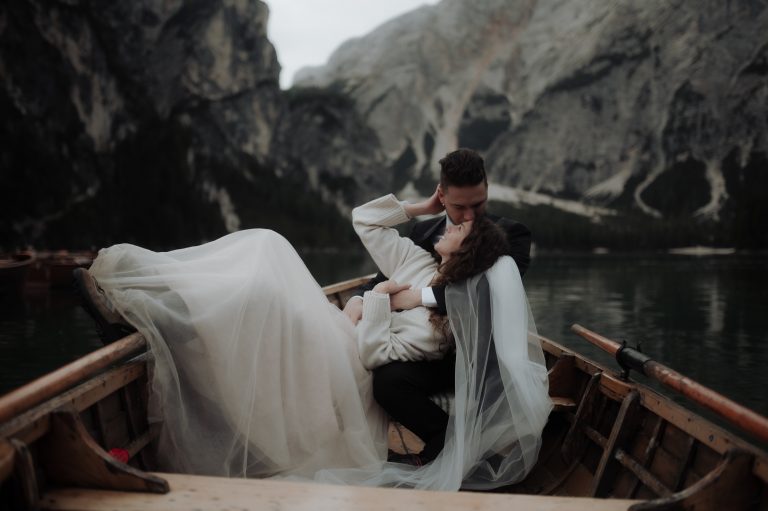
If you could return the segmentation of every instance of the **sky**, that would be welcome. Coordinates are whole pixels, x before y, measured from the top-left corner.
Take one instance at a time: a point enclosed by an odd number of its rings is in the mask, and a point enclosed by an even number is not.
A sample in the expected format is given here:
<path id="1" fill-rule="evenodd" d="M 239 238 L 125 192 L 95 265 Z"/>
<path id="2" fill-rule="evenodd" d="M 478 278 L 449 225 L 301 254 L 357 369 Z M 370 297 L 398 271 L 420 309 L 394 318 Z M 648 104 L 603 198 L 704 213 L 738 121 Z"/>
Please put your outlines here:
<path id="1" fill-rule="evenodd" d="M 324 64 L 336 48 L 346 40 L 367 34 L 385 21 L 423 5 L 434 5 L 439 0 L 264 0 L 270 8 L 270 15 L 268 25 L 268 37 L 275 47 L 282 68 L 280 81 L 282 88 L 287 88 L 291 85 L 294 73 L 304 66 Z"/>

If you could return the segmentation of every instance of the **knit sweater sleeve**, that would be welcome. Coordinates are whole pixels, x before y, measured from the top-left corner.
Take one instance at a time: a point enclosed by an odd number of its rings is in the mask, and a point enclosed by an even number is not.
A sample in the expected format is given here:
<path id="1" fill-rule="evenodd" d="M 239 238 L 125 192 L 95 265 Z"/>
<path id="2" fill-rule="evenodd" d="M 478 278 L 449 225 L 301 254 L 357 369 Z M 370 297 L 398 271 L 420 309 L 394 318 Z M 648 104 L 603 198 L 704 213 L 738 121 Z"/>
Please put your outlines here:
<path id="1" fill-rule="evenodd" d="M 388 294 L 368 291 L 363 296 L 363 315 L 357 326 L 357 336 L 360 358 L 365 368 L 372 369 L 395 360 L 423 360 L 438 357 L 433 331 L 425 315 L 425 310 L 400 313 L 394 325 Z M 423 250 L 416 246 L 411 239 L 401 237 L 393 226 L 409 220 L 402 203 L 390 194 L 355 208 L 352 213 L 354 228 L 374 261 L 383 274 L 391 276 L 400 267 L 419 257 L 424 257 Z"/>
<path id="2" fill-rule="evenodd" d="M 420 249 L 416 246 L 412 240 L 400 236 L 393 226 L 406 222 L 410 219 L 406 213 L 402 202 L 398 201 L 394 195 L 390 194 L 369 202 L 354 209 L 352 213 L 353 226 L 359 237 L 379 269 L 384 275 L 391 276 L 397 268 L 403 264 Z"/>
<path id="3" fill-rule="evenodd" d="M 357 338 L 359 355 L 364 368 L 373 369 L 393 361 L 413 361 L 434 359 L 442 356 L 433 330 L 425 316 L 425 309 L 401 312 L 395 326 L 392 321 L 394 314 L 390 311 L 389 298 L 387 294 L 369 291 L 364 294 L 363 315 L 357 326 Z"/>

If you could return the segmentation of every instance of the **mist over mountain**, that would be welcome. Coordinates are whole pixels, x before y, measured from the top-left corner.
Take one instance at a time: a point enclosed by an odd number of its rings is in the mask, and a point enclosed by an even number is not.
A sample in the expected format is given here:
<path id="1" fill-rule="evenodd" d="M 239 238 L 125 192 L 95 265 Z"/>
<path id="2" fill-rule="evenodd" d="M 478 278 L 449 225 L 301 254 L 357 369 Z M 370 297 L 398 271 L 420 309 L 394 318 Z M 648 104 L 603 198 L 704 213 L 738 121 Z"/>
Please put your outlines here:
<path id="1" fill-rule="evenodd" d="M 72 248 L 126 241 L 161 249 L 202 242 L 241 228 L 271 227 L 303 247 L 355 243 L 347 215 L 353 205 L 389 190 L 404 198 L 430 194 L 436 184 L 439 158 L 457 146 L 473 147 L 486 156 L 494 209 L 529 224 L 540 246 L 556 248 L 608 247 L 641 249 L 703 244 L 768 248 L 768 6 L 761 0 L 683 2 L 571 0 L 447 0 L 415 10 L 341 46 L 325 66 L 301 70 L 291 91 L 279 90 L 280 65 L 266 33 L 268 6 L 259 0 L 161 1 L 11 0 L 0 7 L 0 244 L 4 249 L 28 245 Z"/>

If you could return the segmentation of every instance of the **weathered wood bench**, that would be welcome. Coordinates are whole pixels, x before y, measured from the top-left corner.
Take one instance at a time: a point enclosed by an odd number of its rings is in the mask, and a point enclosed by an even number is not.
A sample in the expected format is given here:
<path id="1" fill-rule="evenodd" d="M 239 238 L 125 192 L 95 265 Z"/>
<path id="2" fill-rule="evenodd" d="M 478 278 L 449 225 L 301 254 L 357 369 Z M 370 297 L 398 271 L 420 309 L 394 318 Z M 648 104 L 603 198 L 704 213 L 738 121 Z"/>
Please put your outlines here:
<path id="1" fill-rule="evenodd" d="M 156 475 L 168 481 L 171 491 L 161 495 L 157 494 L 69 488 L 51 490 L 44 494 L 40 502 L 41 509 L 63 511 L 90 511 L 112 509 L 123 511 L 186 511 L 190 510 L 211 511 L 264 509 L 330 511 L 436 510 L 440 511 L 517 509 L 531 511 L 557 510 L 562 511 L 612 511 L 625 510 L 636 501 L 466 492 L 448 492 L 356 487 L 269 480 L 219 478 L 161 473 Z"/>

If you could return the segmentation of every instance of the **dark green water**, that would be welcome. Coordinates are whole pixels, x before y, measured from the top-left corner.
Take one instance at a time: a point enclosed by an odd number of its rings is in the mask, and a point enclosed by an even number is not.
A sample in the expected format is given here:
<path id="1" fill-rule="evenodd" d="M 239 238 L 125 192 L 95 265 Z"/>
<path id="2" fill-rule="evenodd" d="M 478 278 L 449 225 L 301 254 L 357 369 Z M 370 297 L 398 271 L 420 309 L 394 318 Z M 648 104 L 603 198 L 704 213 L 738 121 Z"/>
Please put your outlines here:
<path id="1" fill-rule="evenodd" d="M 577 350 L 610 367 L 616 367 L 611 359 L 569 331 L 570 325 L 576 322 L 616 340 L 627 340 L 631 346 L 642 340 L 642 349 L 652 357 L 764 415 L 768 414 L 768 301 L 765 296 L 768 279 L 768 257 L 744 255 L 699 257 L 663 255 L 545 255 L 536 258 L 524 279 L 539 333 Z M 21 299 L 5 300 L 0 309 L 0 392 L 5 392 L 99 347 L 89 317 L 81 310 L 68 290 L 26 293 Z M 359 254 L 315 253 L 304 256 L 307 264 L 322 285 L 372 272 L 373 266 L 366 256 Z"/>
<path id="2" fill-rule="evenodd" d="M 765 293 L 768 280 L 768 257 L 744 255 L 699 257 L 664 255 L 645 256 L 633 255 L 605 255 L 577 257 L 539 257 L 524 279 L 539 333 L 583 353 L 611 368 L 618 368 L 614 360 L 570 331 L 570 325 L 578 323 L 617 341 L 626 340 L 631 347 L 641 342 L 642 350 L 656 360 L 768 417 L 768 300 Z M 672 396 L 676 401 L 701 413 L 681 398 Z M 658 390 L 661 386 L 650 384 Z"/>

